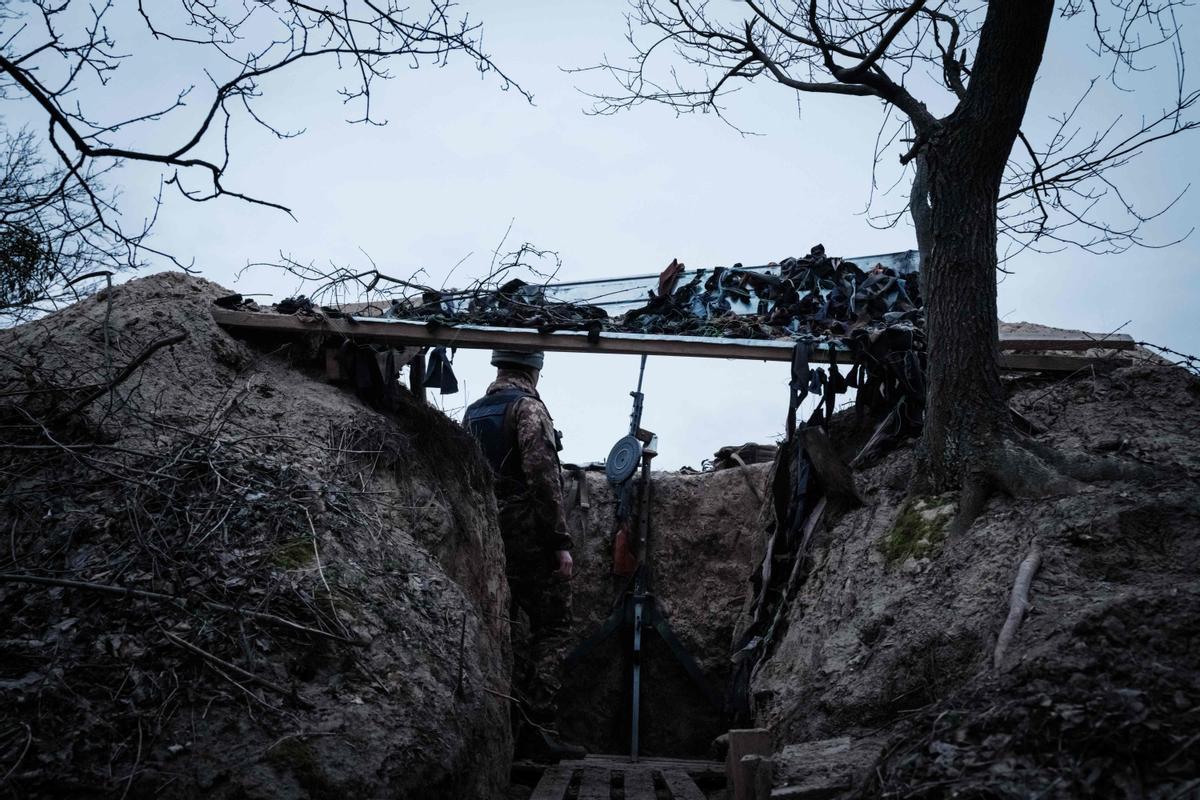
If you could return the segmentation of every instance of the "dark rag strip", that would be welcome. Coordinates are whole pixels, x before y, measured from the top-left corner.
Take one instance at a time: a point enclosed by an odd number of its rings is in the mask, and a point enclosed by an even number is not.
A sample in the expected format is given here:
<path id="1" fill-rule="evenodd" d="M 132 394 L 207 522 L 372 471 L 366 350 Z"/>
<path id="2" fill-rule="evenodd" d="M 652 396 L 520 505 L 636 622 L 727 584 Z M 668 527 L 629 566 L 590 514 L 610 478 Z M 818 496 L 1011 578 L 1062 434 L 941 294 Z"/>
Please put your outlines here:
<path id="1" fill-rule="evenodd" d="M 459 392 L 459 385 L 452 368 L 452 362 L 445 347 L 437 347 L 430 352 L 424 380 L 422 385 L 426 388 L 438 388 L 443 396 Z"/>

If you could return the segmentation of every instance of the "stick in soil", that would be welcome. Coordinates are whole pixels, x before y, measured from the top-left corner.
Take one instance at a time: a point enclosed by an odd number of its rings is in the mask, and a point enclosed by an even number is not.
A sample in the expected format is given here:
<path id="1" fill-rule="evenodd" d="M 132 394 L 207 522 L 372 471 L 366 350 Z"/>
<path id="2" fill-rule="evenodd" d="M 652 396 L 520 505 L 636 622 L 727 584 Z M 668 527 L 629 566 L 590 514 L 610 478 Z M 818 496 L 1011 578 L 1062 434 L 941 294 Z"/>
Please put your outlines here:
<path id="1" fill-rule="evenodd" d="M 137 749 L 134 763 L 131 769 L 122 794 L 120 800 L 124 800 L 128 795 L 138 771 L 142 756 L 143 732 L 141 719 L 139 717 L 138 722 L 138 730 Z"/>
<path id="2" fill-rule="evenodd" d="M 58 422 L 77 413 L 106 393 L 114 389 L 128 378 L 143 363 L 159 349 L 184 341 L 189 336 L 185 331 L 156 340 L 148 346 L 114 377 L 109 382 L 90 392 L 71 407 L 53 416 L 50 422 Z"/>
<path id="3" fill-rule="evenodd" d="M 164 636 L 173 643 L 186 649 L 240 676 L 250 682 L 287 697 L 293 698 L 302 707 L 308 709 L 314 708 L 313 704 L 294 691 L 280 686 L 245 669 L 229 662 L 165 630 L 160 629 Z"/>
<path id="4" fill-rule="evenodd" d="M 1010 597 L 1010 608 L 1008 616 L 998 637 L 994 652 L 993 667 L 999 669 L 1005 655 L 1030 604 L 1028 598 L 1032 580 L 1039 567 L 1041 558 L 1041 549 L 1035 541 L 1019 567 Z"/>
<path id="5" fill-rule="evenodd" d="M 174 595 L 105 584 L 54 578 L 43 576 L 9 573 L 0 573 L 0 583 L 9 582 L 66 587 L 100 592 L 116 596 L 129 596 L 169 602 L 179 605 L 185 604 L 188 600 Z M 315 628 L 309 627 L 277 615 L 246 609 L 201 599 L 200 604 L 215 610 L 245 615 L 254 619 L 288 628 L 293 631 L 362 647 L 365 643 Z"/>
<path id="6" fill-rule="evenodd" d="M 24 746 L 13 765 L 0 780 L 0 784 L 6 783 L 10 777 L 14 774 L 24 759 L 29 750 L 33 740 L 32 728 L 25 721 L 19 723 L 24 729 L 26 733 L 26 741 Z"/>
<path id="7" fill-rule="evenodd" d="M 458 674 L 456 686 L 456 696 L 462 697 L 463 693 L 463 687 L 465 663 L 465 642 L 467 615 L 465 609 L 462 615 L 462 620 L 460 632 Z"/>
<path id="8" fill-rule="evenodd" d="M 515 706 L 526 722 L 533 728 L 545 733 L 556 736 L 558 735 L 558 731 L 541 725 L 535 722 L 526 712 L 521 701 L 510 695 L 484 686 L 483 690 L 492 695 L 509 701 Z"/>
<path id="9" fill-rule="evenodd" d="M 339 617 L 338 612 L 332 591 L 326 579 L 324 571 L 321 563 L 317 540 L 317 536 L 311 516 L 307 508 L 303 508 L 303 510 L 311 532 L 315 562 L 319 577 L 328 595 L 332 617 L 335 623 L 341 628 L 347 639 L 349 639 L 349 635 Z"/>

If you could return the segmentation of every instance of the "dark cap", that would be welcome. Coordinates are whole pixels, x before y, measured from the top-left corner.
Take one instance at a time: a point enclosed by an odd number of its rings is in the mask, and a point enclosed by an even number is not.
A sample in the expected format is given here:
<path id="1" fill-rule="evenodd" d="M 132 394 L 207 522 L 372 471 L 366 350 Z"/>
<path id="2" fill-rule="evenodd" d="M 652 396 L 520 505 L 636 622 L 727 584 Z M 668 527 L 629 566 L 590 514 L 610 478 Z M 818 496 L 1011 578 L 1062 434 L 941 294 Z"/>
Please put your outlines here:
<path id="1" fill-rule="evenodd" d="M 498 367 L 514 367 L 538 370 L 543 369 L 544 359 L 544 352 L 540 351 L 527 352 L 512 350 L 492 350 L 491 365 Z"/>

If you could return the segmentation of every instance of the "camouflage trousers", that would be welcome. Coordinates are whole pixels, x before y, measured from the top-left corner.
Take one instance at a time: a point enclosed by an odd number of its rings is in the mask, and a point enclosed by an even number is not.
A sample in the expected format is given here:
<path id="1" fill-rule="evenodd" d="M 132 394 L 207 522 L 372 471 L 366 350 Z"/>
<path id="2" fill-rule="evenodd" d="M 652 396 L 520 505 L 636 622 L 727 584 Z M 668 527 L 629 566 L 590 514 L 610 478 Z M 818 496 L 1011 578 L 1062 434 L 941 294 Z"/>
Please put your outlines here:
<path id="1" fill-rule="evenodd" d="M 507 574 L 512 600 L 511 614 L 514 661 L 513 686 L 516 695 L 525 705 L 526 714 L 538 724 L 553 725 L 557 710 L 556 699 L 563 682 L 563 660 L 569 651 L 573 614 L 570 582 L 553 574 L 556 566 L 554 553 L 545 549 L 527 529 L 515 525 L 515 529 L 503 530 L 507 565 Z"/>

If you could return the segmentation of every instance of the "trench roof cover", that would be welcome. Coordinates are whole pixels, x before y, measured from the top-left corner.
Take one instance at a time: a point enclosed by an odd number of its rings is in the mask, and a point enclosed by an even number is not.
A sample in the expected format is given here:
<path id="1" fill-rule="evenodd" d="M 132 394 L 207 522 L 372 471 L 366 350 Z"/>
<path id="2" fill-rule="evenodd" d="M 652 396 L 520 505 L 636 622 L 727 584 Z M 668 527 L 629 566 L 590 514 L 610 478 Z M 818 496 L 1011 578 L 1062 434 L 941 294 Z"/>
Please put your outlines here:
<path id="1" fill-rule="evenodd" d="M 595 305 L 605 308 L 611 316 L 616 316 L 625 311 L 645 304 L 649 292 L 657 288 L 659 273 L 643 275 L 557 283 L 551 283 L 540 288 L 548 301 Z M 919 262 L 919 251 L 910 250 L 899 252 L 842 259 L 856 264 L 866 271 L 879 264 L 892 269 L 902 275 L 918 272 Z M 780 268 L 777 264 L 737 268 L 746 271 L 767 274 L 778 274 Z M 676 284 L 683 285 L 698 273 L 707 273 L 715 270 L 702 268 L 684 271 Z M 753 309 L 749 305 L 744 309 L 733 308 L 735 312 L 752 313 Z"/>

